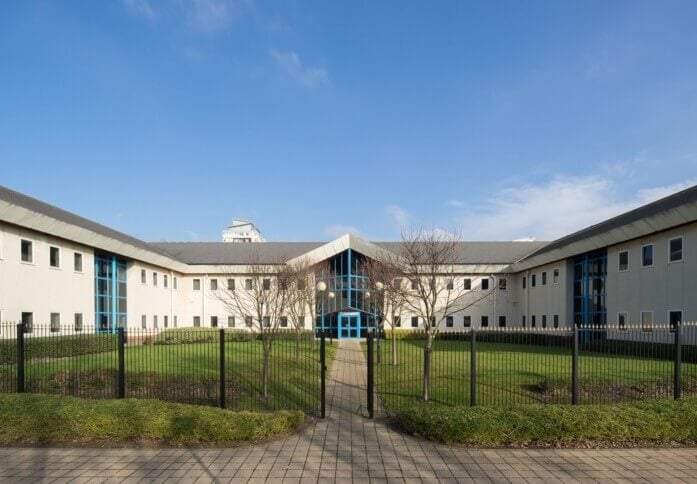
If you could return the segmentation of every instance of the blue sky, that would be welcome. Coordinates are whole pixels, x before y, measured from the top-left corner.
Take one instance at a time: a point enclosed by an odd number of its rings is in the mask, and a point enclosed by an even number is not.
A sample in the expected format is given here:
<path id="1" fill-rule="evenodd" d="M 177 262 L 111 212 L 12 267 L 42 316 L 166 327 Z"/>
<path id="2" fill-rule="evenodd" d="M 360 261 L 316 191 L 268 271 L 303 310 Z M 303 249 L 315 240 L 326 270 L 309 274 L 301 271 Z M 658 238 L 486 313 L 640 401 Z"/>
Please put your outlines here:
<path id="1" fill-rule="evenodd" d="M 349 230 L 373 239 L 399 239 L 400 226 L 420 225 L 458 231 L 466 239 L 553 238 L 697 182 L 697 2 L 681 2 L 446 2 L 265 2 L 249 0 L 177 0 L 3 1 L 0 17 L 0 183 L 146 240 L 216 240 L 234 215 L 255 220 L 269 240 L 327 240 Z"/>

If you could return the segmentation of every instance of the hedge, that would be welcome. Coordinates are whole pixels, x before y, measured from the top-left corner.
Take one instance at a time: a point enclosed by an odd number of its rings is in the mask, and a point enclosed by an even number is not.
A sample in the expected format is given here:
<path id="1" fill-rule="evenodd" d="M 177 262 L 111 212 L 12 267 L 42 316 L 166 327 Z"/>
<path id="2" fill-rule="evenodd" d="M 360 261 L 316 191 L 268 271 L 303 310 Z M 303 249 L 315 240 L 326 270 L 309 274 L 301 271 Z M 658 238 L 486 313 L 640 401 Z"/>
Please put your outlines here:
<path id="1" fill-rule="evenodd" d="M 114 334 L 81 334 L 77 335 L 39 337 L 25 335 L 25 361 L 40 358 L 59 358 L 76 356 L 86 354 L 113 351 L 118 348 L 118 336 Z M 15 364 L 17 353 L 17 345 L 16 338 L 0 340 L 0 364 Z"/>

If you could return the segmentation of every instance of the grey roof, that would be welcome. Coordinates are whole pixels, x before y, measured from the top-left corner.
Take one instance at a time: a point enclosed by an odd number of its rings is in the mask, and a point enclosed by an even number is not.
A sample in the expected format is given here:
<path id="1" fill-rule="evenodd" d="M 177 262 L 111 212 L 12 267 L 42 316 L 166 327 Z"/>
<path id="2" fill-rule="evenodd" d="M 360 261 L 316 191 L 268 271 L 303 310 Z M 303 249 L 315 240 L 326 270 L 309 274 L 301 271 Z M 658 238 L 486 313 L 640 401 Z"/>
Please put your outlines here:
<path id="1" fill-rule="evenodd" d="M 0 200 L 55 219 L 96 233 L 136 247 L 163 255 L 166 255 L 159 249 L 146 242 L 77 215 L 29 196 L 23 194 L 0 185 Z"/>
<path id="2" fill-rule="evenodd" d="M 663 213 L 689 203 L 693 203 L 697 202 L 697 185 L 691 187 L 635 209 L 555 240 L 545 245 L 534 252 L 528 255 L 525 259 L 533 257 L 572 244 L 581 240 L 590 238 L 655 215 Z"/>
<path id="3" fill-rule="evenodd" d="M 201 265 L 263 263 L 279 263 L 302 255 L 325 244 L 327 242 L 263 242 L 241 243 L 206 242 L 162 242 L 150 244 L 171 256 L 191 265 Z M 544 242 L 458 242 L 458 263 L 465 264 L 477 264 L 481 263 L 496 264 L 507 264 L 515 262 L 544 245 Z M 400 242 L 375 242 L 375 244 L 385 249 L 393 251 L 398 250 Z"/>

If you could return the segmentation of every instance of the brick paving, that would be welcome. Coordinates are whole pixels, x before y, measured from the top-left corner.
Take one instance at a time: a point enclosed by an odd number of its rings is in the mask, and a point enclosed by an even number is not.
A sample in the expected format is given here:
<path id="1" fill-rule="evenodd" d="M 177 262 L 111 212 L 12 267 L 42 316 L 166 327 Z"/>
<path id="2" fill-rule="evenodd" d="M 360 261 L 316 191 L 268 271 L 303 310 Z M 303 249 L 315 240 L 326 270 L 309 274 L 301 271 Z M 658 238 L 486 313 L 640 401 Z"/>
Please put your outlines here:
<path id="1" fill-rule="evenodd" d="M 554 481 L 575 482 L 697 482 L 697 449 L 559 450 L 528 450 L 524 449 L 478 450 L 448 447 L 410 438 L 388 429 L 379 419 L 368 420 L 365 405 L 365 362 L 357 341 L 341 340 L 337 351 L 328 382 L 327 418 L 318 422 L 302 434 L 262 445 L 222 449 L 100 449 L 10 448 L 0 449 L 0 482 L 261 482 L 269 480 L 288 482 L 536 482 Z"/>

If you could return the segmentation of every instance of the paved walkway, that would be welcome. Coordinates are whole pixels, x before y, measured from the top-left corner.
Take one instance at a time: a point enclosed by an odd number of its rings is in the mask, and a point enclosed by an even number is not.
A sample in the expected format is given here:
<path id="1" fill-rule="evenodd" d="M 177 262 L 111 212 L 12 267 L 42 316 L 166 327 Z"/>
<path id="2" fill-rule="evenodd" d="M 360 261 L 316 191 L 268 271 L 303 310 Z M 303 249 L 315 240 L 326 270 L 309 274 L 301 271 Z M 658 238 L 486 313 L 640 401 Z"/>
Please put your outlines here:
<path id="1" fill-rule="evenodd" d="M 250 447 L 221 449 L 0 449 L 0 481 L 7 482 L 239 482 L 273 480 L 288 482 L 473 482 L 605 481 L 610 482 L 697 482 L 697 449 L 575 450 L 472 450 L 447 447 L 406 437 L 389 429 L 381 421 L 365 419 L 365 363 L 358 342 L 341 340 L 328 382 L 327 417 L 303 433 L 281 441 Z"/>

